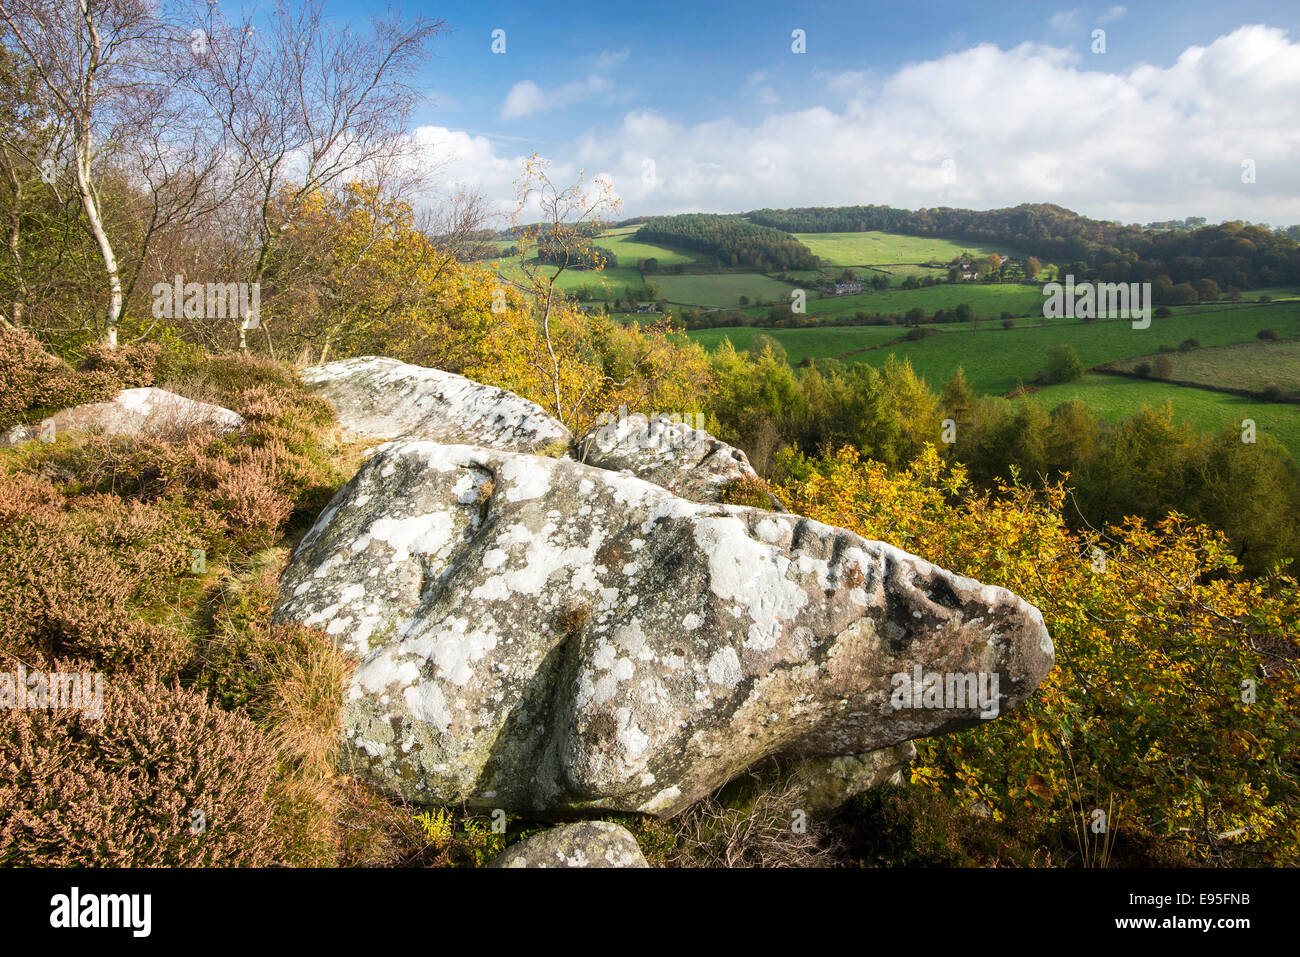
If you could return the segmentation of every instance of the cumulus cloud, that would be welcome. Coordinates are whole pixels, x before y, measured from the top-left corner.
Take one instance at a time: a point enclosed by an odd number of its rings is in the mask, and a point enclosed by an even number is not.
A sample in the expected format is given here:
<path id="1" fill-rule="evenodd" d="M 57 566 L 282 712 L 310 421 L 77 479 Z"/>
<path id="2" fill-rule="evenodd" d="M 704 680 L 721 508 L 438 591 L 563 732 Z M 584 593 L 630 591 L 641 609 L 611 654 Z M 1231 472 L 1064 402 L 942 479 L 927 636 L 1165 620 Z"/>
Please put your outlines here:
<path id="1" fill-rule="evenodd" d="M 506 119 L 515 119 L 547 110 L 555 109 L 574 104 L 611 91 L 614 86 L 613 82 L 606 74 L 629 58 L 629 50 L 620 51 L 604 51 L 597 57 L 591 73 L 584 79 L 570 82 L 546 91 L 530 80 L 523 80 L 515 83 L 507 94 L 501 109 L 501 118 Z"/>
<path id="2" fill-rule="evenodd" d="M 886 203 L 911 208 L 945 205 L 987 208 L 1030 202 L 1055 202 L 1090 215 L 1130 222 L 1196 215 L 1285 223 L 1300 221 L 1300 52 L 1281 29 L 1248 25 L 1205 46 L 1189 47 L 1169 66 L 1141 65 L 1125 73 L 1102 72 L 1098 58 L 1047 45 L 1025 44 L 1006 50 L 987 44 L 907 66 L 886 77 L 847 73 L 827 80 L 827 105 L 770 114 L 748 123 L 729 116 L 687 125 L 658 110 L 634 109 L 609 126 L 589 130 L 571 145 L 548 150 L 560 168 L 610 174 L 629 214 L 699 210 L 736 211 L 766 206 Z M 436 151 L 455 154 L 447 166 L 494 196 L 508 197 L 519 163 L 484 138 L 429 128 L 422 132 Z M 1249 159 L 1256 164 L 1257 182 L 1241 183 L 1242 162 Z"/>

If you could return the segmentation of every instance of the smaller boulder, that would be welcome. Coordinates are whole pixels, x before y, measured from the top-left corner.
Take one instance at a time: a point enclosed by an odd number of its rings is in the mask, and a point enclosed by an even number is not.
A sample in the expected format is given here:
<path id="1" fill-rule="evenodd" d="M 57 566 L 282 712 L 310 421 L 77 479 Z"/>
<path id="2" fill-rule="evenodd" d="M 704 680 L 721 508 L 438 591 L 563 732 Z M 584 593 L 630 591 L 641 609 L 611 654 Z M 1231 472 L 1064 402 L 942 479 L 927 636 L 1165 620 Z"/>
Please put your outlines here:
<path id="1" fill-rule="evenodd" d="M 111 435 L 171 436 L 199 429 L 224 432 L 240 429 L 245 422 L 237 413 L 219 406 L 197 401 L 154 387 L 124 389 L 111 400 L 71 407 L 58 412 L 39 423 L 27 426 L 15 426 L 4 435 L 6 443 L 12 445 L 52 432 L 54 436 L 73 431 L 88 431 Z"/>
<path id="2" fill-rule="evenodd" d="M 578 446 L 578 458 L 589 465 L 613 471 L 621 471 L 664 488 L 683 498 L 700 503 L 721 503 L 723 489 L 733 482 L 743 479 L 759 479 L 744 452 L 719 440 L 703 429 L 694 427 L 679 416 L 628 414 L 624 406 L 617 416 L 603 415 L 595 428 L 582 439 Z M 782 504 L 773 497 L 770 507 L 783 511 Z"/>
<path id="3" fill-rule="evenodd" d="M 806 810 L 816 813 L 832 810 L 858 794 L 882 784 L 903 782 L 906 770 L 916 755 L 916 746 L 911 740 L 898 745 L 865 753 L 837 756 L 807 758 L 797 763 L 791 771 L 804 793 L 803 804 Z"/>
<path id="4" fill-rule="evenodd" d="M 649 868 L 648 863 L 631 833 L 619 825 L 601 821 L 585 821 L 555 827 L 518 843 L 496 858 L 489 866 L 495 868 Z"/>

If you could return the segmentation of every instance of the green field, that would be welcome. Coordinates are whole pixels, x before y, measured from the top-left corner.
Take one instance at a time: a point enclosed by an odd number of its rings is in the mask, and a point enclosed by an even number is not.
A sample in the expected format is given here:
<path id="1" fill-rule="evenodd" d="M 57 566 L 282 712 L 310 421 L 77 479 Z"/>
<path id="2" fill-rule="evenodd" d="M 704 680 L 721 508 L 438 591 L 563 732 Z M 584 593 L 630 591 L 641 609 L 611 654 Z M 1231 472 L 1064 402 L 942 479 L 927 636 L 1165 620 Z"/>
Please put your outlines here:
<path id="1" fill-rule="evenodd" d="M 638 260 L 653 258 L 657 259 L 659 266 L 682 264 L 694 261 L 695 257 L 688 253 L 675 251 L 666 247 L 636 242 L 632 238 L 639 226 L 628 226 L 609 230 L 594 241 L 597 246 L 610 252 L 613 257 L 609 265 L 636 269 Z"/>
<path id="2" fill-rule="evenodd" d="M 850 351 L 883 344 L 900 338 L 908 330 L 894 326 L 863 326 L 792 329 L 766 329 L 751 327 L 722 328 L 698 330 L 688 333 L 689 338 L 710 350 L 714 349 L 726 338 L 738 349 L 745 349 L 759 335 L 769 335 L 786 349 L 788 361 L 796 365 L 805 358 L 823 359 L 835 357 Z"/>
<path id="3" fill-rule="evenodd" d="M 1173 370 L 1166 378 L 1221 389 L 1235 389 L 1259 392 L 1270 386 L 1276 386 L 1288 391 L 1300 389 L 1300 340 L 1271 342 L 1258 340 L 1234 345 L 1167 354 Z M 1145 356 L 1114 363 L 1116 369 L 1131 371 L 1141 362 L 1155 362 L 1156 356 Z"/>
<path id="4" fill-rule="evenodd" d="M 647 278 L 660 288 L 663 296 L 671 303 L 709 307 L 739 308 L 739 296 L 744 295 L 753 300 L 789 302 L 792 286 L 760 274 L 750 273 L 724 273 L 696 275 L 654 275 Z"/>
<path id="5" fill-rule="evenodd" d="M 1241 429 L 1243 419 L 1253 419 L 1258 435 L 1270 434 L 1288 448 L 1295 459 L 1300 462 L 1300 405 L 1256 402 L 1236 395 L 1148 380 L 1135 380 L 1122 377 L 1090 374 L 1077 382 L 1048 387 L 1033 393 L 1032 398 L 1049 411 L 1063 402 L 1078 398 L 1092 412 L 1107 421 L 1114 422 L 1131 415 L 1144 406 L 1158 408 L 1167 402 L 1173 409 L 1176 420 L 1189 424 L 1194 431 L 1202 433 L 1216 432 L 1227 427 Z"/>
<path id="6" fill-rule="evenodd" d="M 888 289 L 882 291 L 817 299 L 809 298 L 806 304 L 807 314 L 820 316 L 851 315 L 861 310 L 870 313 L 904 313 L 915 307 L 922 308 L 928 316 L 942 308 L 951 308 L 961 303 L 969 303 L 980 318 L 997 318 L 1003 310 L 1018 315 L 1031 315 L 1041 317 L 1044 298 L 1039 286 L 1011 284 L 944 283 L 939 285 L 910 290 Z"/>
<path id="7" fill-rule="evenodd" d="M 1018 378 L 1027 384 L 1045 366 L 1048 349 L 1061 342 L 1073 346 L 1085 368 L 1158 351 L 1161 345 L 1176 347 L 1186 338 L 1197 338 L 1204 347 L 1255 341 L 1258 329 L 1273 328 L 1283 337 L 1300 337 L 1300 308 L 1293 302 L 1223 309 L 1211 312 L 1185 311 L 1164 319 L 1153 319 L 1149 329 L 1135 330 L 1127 320 L 1105 320 L 1087 324 L 1070 320 L 1048 320 L 1004 330 L 999 323 L 987 323 L 973 331 L 969 324 L 945 324 L 923 340 L 901 343 L 886 350 L 868 351 L 849 356 L 846 361 L 882 364 L 889 353 L 907 357 L 920 375 L 937 388 L 961 366 L 972 386 L 979 392 L 1002 394 L 1014 388 Z M 790 329 L 757 329 L 756 333 L 765 332 L 784 345 L 793 364 L 808 356 L 816 358 L 843 354 L 901 336 L 906 331 L 897 327 L 852 326 Z M 741 329 L 692 331 L 690 338 L 711 346 L 727 335 L 739 346 Z"/>
<path id="8" fill-rule="evenodd" d="M 640 273 L 634 268 L 608 266 L 601 271 L 567 269 L 560 277 L 556 286 L 567 293 L 587 286 L 604 288 L 608 297 L 616 295 L 621 296 L 625 287 L 641 288 L 643 282 Z M 523 281 L 522 269 L 517 259 L 507 259 L 494 262 L 503 278 L 515 282 Z M 555 267 L 544 267 L 553 273 Z"/>
<path id="9" fill-rule="evenodd" d="M 1006 248 L 971 244 L 930 237 L 911 236 L 879 232 L 831 232 L 827 233 L 797 233 L 792 235 L 819 257 L 835 265 L 854 266 L 926 263 L 932 261 L 949 262 L 964 252 L 974 257 L 984 257 L 992 253 L 1022 259 L 1017 252 Z"/>
<path id="10" fill-rule="evenodd" d="M 1275 300 L 1300 298 L 1300 287 L 1268 287 L 1249 290 L 1242 294 L 1247 301 L 1256 301 L 1260 295 L 1266 295 Z"/>

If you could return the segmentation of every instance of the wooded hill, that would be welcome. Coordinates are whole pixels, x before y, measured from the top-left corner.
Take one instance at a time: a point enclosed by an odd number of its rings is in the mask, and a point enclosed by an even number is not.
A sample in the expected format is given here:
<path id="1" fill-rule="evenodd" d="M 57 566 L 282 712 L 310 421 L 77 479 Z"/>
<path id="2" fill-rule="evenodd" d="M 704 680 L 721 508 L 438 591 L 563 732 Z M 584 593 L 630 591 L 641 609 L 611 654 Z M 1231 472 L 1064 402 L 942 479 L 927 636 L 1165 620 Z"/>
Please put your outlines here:
<path id="1" fill-rule="evenodd" d="M 1153 281 L 1164 275 L 1178 284 L 1207 278 L 1225 287 L 1246 288 L 1300 282 L 1300 247 L 1285 235 L 1260 226 L 1232 222 L 1190 230 L 1154 231 L 1090 219 L 1055 204 L 1022 204 L 1016 207 L 981 211 L 945 207 L 912 211 L 883 206 L 823 207 L 755 210 L 744 215 L 754 224 L 794 233 L 880 231 L 1000 244 L 1025 251 L 1043 260 L 1066 264 L 1075 277 L 1108 281 Z"/>

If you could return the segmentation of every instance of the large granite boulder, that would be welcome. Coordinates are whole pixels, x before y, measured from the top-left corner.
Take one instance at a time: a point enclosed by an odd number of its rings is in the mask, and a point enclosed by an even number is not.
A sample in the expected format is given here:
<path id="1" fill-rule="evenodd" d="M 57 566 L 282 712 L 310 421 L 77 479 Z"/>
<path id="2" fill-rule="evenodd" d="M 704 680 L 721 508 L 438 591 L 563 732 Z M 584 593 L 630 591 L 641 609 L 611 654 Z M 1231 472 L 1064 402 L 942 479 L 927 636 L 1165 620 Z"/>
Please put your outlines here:
<path id="1" fill-rule="evenodd" d="M 383 444 L 320 516 L 285 570 L 274 619 L 321 628 L 360 661 L 344 694 L 345 766 L 416 803 L 467 803 L 540 816 L 593 808 L 672 815 L 755 763 L 776 754 L 805 759 L 855 755 L 979 723 L 1011 709 L 1032 692 L 1053 665 L 1053 648 L 1039 611 L 1009 591 L 952 574 L 898 548 L 797 516 L 738 506 L 692 502 L 639 478 L 563 459 L 424 440 Z"/>
<path id="2" fill-rule="evenodd" d="M 391 439 L 402 438 L 427 439 L 450 444 L 464 443 L 527 452 L 569 448 L 572 439 L 567 429 L 536 404 L 503 389 L 484 385 L 458 375 L 382 357 L 360 357 L 307 368 L 299 374 L 306 387 L 328 399 L 335 406 L 340 426 L 359 438 Z"/>
<path id="3" fill-rule="evenodd" d="M 562 825 L 525 839 L 502 853 L 489 866 L 493 868 L 648 868 L 648 863 L 631 833 L 619 825 L 601 821 L 588 821 Z"/>
<path id="4" fill-rule="evenodd" d="M 701 416 L 627 414 L 623 407 L 617 416 L 607 413 L 598 420 L 596 427 L 578 443 L 576 455 L 582 462 L 602 468 L 629 473 L 695 502 L 717 502 L 722 500 L 723 490 L 733 482 L 744 479 L 759 479 L 744 452 L 717 439 L 704 429 Z M 781 508 L 781 504 L 773 498 L 772 507 Z"/>
<path id="5" fill-rule="evenodd" d="M 44 435 L 58 436 L 66 432 L 83 431 L 114 435 L 137 435 L 171 437 L 202 429 L 221 433 L 236 430 L 244 426 L 242 417 L 226 408 L 194 400 L 154 387 L 124 389 L 111 400 L 63 409 L 36 425 L 15 427 L 6 433 L 5 442 L 12 445 Z"/>

